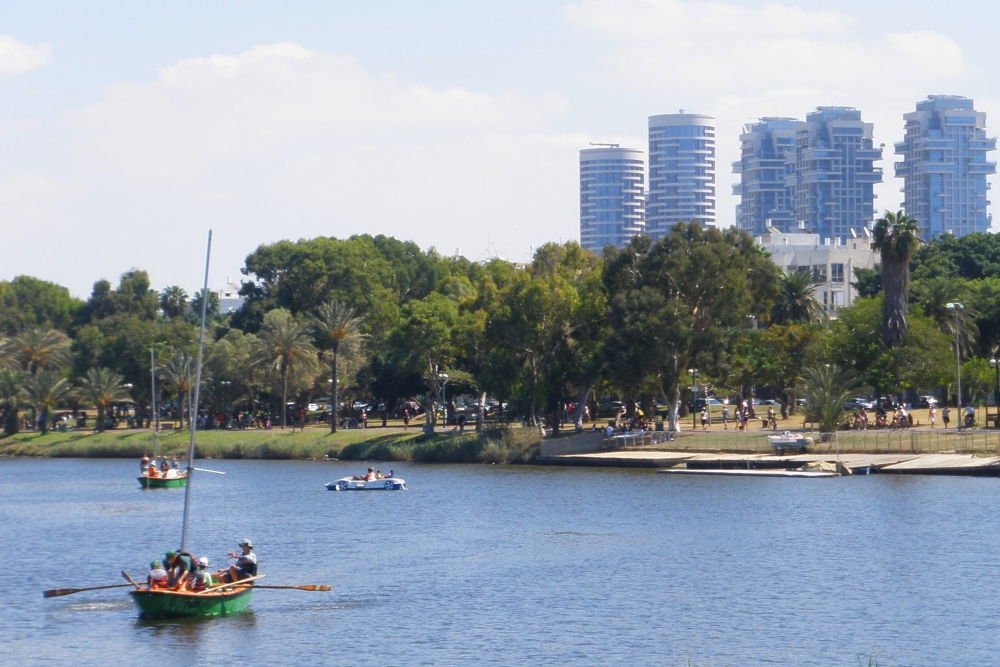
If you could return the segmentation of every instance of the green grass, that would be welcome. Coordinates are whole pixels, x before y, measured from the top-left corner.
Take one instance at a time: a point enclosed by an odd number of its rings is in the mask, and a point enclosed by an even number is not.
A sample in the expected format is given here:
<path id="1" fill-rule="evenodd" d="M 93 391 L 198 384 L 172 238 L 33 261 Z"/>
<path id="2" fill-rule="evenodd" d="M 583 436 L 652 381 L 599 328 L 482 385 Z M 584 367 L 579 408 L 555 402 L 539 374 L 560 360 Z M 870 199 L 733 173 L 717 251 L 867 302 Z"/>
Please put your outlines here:
<path id="1" fill-rule="evenodd" d="M 538 438 L 534 431 L 518 429 L 490 429 L 480 436 L 472 432 L 460 435 L 449 431 L 425 437 L 418 428 L 409 430 L 371 428 L 344 430 L 331 434 L 323 429 L 310 429 L 293 433 L 279 430 L 215 431 L 197 432 L 196 455 L 201 458 L 256 459 L 321 459 L 327 456 L 348 460 L 372 460 L 471 463 L 525 463 L 533 461 L 538 451 Z M 0 438 L 0 455 L 75 458 L 139 458 L 153 453 L 152 433 L 144 430 L 116 430 L 103 433 L 79 432 L 21 433 Z M 186 431 L 157 435 L 158 451 L 168 456 L 186 457 L 189 436 Z"/>

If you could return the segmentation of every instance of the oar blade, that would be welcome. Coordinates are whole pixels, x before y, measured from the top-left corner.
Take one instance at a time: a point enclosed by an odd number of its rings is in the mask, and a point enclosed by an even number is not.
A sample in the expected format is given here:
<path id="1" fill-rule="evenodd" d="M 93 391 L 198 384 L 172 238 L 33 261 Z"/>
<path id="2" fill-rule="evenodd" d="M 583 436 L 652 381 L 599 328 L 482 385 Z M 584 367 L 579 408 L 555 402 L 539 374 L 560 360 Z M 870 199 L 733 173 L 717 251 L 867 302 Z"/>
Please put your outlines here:
<path id="1" fill-rule="evenodd" d="M 43 592 L 43 597 L 46 598 L 62 596 L 69 595 L 74 593 L 79 592 L 80 589 L 74 588 L 65 588 L 61 589 L 57 589 L 47 590 Z"/>
<path id="2" fill-rule="evenodd" d="M 327 585 L 320 585 L 314 590 L 320 591 L 327 592 L 331 591 L 331 586 Z"/>

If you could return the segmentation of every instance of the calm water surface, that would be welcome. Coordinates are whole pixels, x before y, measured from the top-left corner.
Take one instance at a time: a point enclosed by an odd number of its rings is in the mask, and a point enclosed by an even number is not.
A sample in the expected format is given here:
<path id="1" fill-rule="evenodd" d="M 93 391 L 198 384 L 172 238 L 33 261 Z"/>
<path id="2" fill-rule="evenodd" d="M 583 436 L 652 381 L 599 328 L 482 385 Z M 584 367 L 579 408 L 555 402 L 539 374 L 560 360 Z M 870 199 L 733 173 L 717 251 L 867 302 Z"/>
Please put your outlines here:
<path id="1" fill-rule="evenodd" d="M 139 490 L 137 461 L 0 459 L 0 518 L 4 563 L 0 571 L 0 663 L 26 665 L 287 663 L 381 665 L 628 665 L 853 665 L 876 644 L 899 665 L 1000 665 L 997 480 L 890 476 L 825 480 L 673 477 L 646 471 L 485 466 L 394 465 L 410 492 L 326 492 L 324 482 L 364 469 L 362 463 L 211 461 L 203 465 L 229 473 L 196 477 L 190 549 L 220 566 L 242 536 L 254 540 L 267 584 L 330 583 L 334 592 L 256 591 L 250 612 L 227 618 L 197 621 L 142 621 L 122 588 L 43 600 L 42 589 L 120 583 L 119 570 L 144 577 L 148 563 L 179 543 L 183 490 Z"/>

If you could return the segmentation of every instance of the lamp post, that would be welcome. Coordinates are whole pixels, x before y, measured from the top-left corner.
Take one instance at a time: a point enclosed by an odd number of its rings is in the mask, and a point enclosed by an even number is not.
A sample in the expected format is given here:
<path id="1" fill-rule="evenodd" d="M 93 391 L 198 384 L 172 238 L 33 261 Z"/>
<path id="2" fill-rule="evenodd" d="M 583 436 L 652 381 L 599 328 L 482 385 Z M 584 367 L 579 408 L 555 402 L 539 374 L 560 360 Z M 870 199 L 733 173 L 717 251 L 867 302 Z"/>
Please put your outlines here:
<path id="1" fill-rule="evenodd" d="M 997 415 L 995 421 L 995 428 L 1000 428 L 1000 361 L 996 358 L 991 358 L 989 362 L 990 366 L 995 370 L 995 381 L 994 404 L 997 409 Z"/>
<path id="2" fill-rule="evenodd" d="M 232 384 L 231 381 L 222 380 L 220 384 L 224 387 L 223 408 L 223 428 L 227 430 L 229 421 L 228 404 L 228 398 L 229 388 Z"/>
<path id="3" fill-rule="evenodd" d="M 691 388 L 692 392 L 692 432 L 696 431 L 697 424 L 696 415 L 696 397 L 698 389 L 697 381 L 698 373 L 698 369 L 694 368 L 687 371 L 692 378 L 692 384 Z"/>
<path id="4" fill-rule="evenodd" d="M 964 420 L 962 412 L 962 404 L 961 381 L 959 330 L 959 312 L 965 308 L 963 304 L 956 302 L 950 302 L 946 304 L 947 310 L 954 311 L 955 317 L 955 350 L 956 366 L 957 388 L 957 395 L 956 406 L 959 412 L 957 428 L 961 430 L 964 424 Z"/>
<path id="5" fill-rule="evenodd" d="M 449 376 L 447 373 L 439 373 L 437 376 L 438 380 L 442 381 L 442 388 L 441 393 L 444 412 L 444 426 L 447 427 L 448 423 L 448 414 L 446 396 L 446 386 Z"/>
<path id="6" fill-rule="evenodd" d="M 134 385 L 131 383 L 126 383 L 122 385 L 123 387 L 129 390 L 133 389 Z M 126 418 L 128 415 L 128 411 L 127 406 L 125 410 L 126 412 Z"/>

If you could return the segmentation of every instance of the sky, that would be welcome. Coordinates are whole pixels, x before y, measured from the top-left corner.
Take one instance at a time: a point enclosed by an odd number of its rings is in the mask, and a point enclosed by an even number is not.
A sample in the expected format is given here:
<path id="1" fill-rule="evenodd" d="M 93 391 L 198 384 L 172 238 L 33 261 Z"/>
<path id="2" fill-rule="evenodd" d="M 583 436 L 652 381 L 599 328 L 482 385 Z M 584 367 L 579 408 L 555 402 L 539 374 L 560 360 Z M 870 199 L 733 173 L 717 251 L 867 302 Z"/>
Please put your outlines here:
<path id="1" fill-rule="evenodd" d="M 647 116 L 684 110 L 717 117 L 717 219 L 723 227 L 734 221 L 731 162 L 738 158 L 741 126 L 761 116 L 803 116 L 818 105 L 853 105 L 875 126 L 875 144 L 884 143 L 884 183 L 876 188 L 878 209 L 898 209 L 902 182 L 893 177 L 893 143 L 902 139 L 902 115 L 928 94 L 965 94 L 1000 124 L 1000 50 L 995 48 L 1000 3 L 899 1 L 613 0 L 295 2 L 14 2 L 0 0 L 0 280 L 25 274 L 60 283 L 84 299 L 97 279 L 112 280 L 131 268 L 148 270 L 154 289 L 179 284 L 191 293 L 200 288 L 207 231 L 214 229 L 211 287 L 240 276 L 245 256 L 260 244 L 326 235 L 386 234 L 475 260 L 497 255 L 521 262 L 541 243 L 579 239 L 578 151 L 592 142 L 614 142 L 645 149 Z"/>

